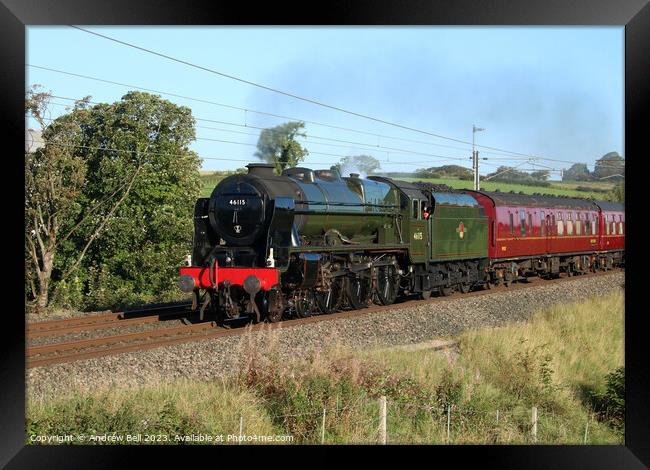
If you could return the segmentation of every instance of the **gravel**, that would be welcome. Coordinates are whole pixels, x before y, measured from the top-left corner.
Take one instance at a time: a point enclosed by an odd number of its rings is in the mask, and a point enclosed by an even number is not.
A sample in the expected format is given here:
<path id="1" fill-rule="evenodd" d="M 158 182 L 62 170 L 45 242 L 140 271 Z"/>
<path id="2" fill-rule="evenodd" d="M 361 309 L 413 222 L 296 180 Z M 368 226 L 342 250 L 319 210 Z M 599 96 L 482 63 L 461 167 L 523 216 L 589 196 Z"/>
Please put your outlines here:
<path id="1" fill-rule="evenodd" d="M 225 376 L 237 370 L 254 343 L 263 351 L 281 351 L 280 356 L 299 357 L 336 343 L 357 349 L 419 343 L 433 339 L 454 336 L 467 329 L 498 327 L 510 323 L 527 321 L 538 310 L 560 302 L 580 301 L 588 297 L 606 295 L 620 290 L 624 282 L 624 273 L 617 272 L 606 275 L 573 279 L 569 282 L 537 285 L 514 291 L 501 291 L 479 296 L 467 297 L 460 295 L 445 301 L 419 305 L 361 316 L 293 326 L 289 328 L 207 340 L 148 350 L 30 369 L 26 371 L 27 388 L 30 399 L 37 399 L 64 396 L 72 391 L 78 392 L 102 389 L 113 385 L 134 386 L 164 382 L 180 378 L 205 380 Z"/>

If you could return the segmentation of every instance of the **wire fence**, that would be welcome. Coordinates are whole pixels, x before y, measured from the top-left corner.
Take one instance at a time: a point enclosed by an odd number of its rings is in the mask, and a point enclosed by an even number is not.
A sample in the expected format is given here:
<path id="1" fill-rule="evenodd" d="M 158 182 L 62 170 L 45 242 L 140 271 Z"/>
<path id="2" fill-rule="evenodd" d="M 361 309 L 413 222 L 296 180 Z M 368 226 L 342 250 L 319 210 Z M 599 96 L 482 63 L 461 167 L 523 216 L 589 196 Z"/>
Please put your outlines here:
<path id="1" fill-rule="evenodd" d="M 243 444 L 263 442 L 260 438 L 271 429 L 283 432 L 267 442 L 297 444 L 555 444 L 560 443 L 583 444 L 593 444 L 591 430 L 599 423 L 594 415 L 589 415 L 586 420 L 573 416 L 538 407 L 488 410 L 482 409 L 463 408 L 453 405 L 446 406 L 394 401 L 382 398 L 357 400 L 344 406 L 337 401 L 334 406 L 320 407 L 297 413 L 272 413 L 250 417 L 234 416 L 229 423 L 224 423 L 224 429 L 238 436 L 228 441 Z"/>

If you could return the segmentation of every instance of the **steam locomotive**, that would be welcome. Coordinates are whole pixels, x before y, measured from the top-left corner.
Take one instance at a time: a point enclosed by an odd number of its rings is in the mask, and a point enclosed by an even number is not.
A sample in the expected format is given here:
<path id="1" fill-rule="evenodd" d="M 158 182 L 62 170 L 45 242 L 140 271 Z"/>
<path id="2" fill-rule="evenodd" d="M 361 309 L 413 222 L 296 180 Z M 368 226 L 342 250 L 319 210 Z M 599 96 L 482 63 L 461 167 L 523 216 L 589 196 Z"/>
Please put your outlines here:
<path id="1" fill-rule="evenodd" d="M 357 173 L 343 178 L 337 171 L 290 168 L 277 175 L 269 164 L 248 164 L 248 173 L 229 176 L 216 185 L 210 197 L 197 199 L 194 210 L 194 235 L 190 266 L 180 268 L 179 288 L 193 295 L 193 310 L 200 309 L 201 321 L 206 314 L 222 322 L 246 317 L 256 322 L 331 313 L 341 309 L 360 309 L 373 302 L 384 305 L 393 304 L 400 296 L 413 294 L 426 299 L 434 292 L 444 295 L 524 280 L 529 276 L 556 277 L 562 272 L 572 275 L 624 265 L 624 205 L 568 198 L 479 191 L 463 191 L 422 183 L 416 184 L 378 176 L 360 178 Z"/>

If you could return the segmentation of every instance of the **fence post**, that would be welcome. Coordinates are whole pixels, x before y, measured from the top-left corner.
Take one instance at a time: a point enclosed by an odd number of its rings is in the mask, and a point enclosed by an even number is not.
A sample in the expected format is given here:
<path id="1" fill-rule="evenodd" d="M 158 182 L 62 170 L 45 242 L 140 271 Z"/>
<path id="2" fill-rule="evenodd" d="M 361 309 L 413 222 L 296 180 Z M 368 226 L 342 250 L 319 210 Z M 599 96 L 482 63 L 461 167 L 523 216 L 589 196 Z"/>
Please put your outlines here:
<path id="1" fill-rule="evenodd" d="M 498 426 L 499 423 L 499 411 L 497 408 L 496 413 L 496 422 Z"/>
<path id="2" fill-rule="evenodd" d="M 239 434 L 238 445 L 240 445 L 242 440 L 243 430 L 243 415 L 240 415 L 240 423 Z"/>
<path id="3" fill-rule="evenodd" d="M 447 416 L 447 442 L 450 442 L 450 417 L 451 405 L 448 405 Z"/>
<path id="4" fill-rule="evenodd" d="M 532 407 L 532 431 L 531 431 L 533 442 L 537 442 L 537 423 L 538 419 L 537 412 L 537 407 Z"/>
<path id="5" fill-rule="evenodd" d="M 587 442 L 588 432 L 589 419 L 589 415 L 587 421 L 585 428 L 584 440 L 584 444 L 588 443 Z"/>
<path id="6" fill-rule="evenodd" d="M 380 430 L 379 428 L 380 436 L 380 443 L 385 445 L 387 442 L 387 428 L 386 424 L 387 414 L 387 409 L 386 396 L 381 396 L 379 404 L 380 404 Z"/>
<path id="7" fill-rule="evenodd" d="M 325 426 L 326 412 L 326 408 L 323 408 L 322 422 L 321 437 L 321 444 L 324 444 L 325 438 Z"/>

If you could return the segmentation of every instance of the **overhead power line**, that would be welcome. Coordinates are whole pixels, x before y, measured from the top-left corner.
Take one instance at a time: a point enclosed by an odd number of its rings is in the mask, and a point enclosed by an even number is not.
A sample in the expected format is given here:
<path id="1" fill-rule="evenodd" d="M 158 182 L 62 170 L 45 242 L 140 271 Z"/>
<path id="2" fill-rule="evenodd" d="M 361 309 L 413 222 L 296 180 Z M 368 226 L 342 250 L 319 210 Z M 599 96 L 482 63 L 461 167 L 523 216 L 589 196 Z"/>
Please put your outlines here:
<path id="1" fill-rule="evenodd" d="M 48 145 L 52 145 L 67 148 L 79 148 L 109 152 L 130 153 L 144 155 L 174 156 L 176 157 L 187 156 L 187 154 L 160 152 L 130 150 L 126 149 L 119 149 L 107 147 L 88 146 L 77 144 L 71 144 L 56 142 L 48 142 Z M 240 162 L 249 162 L 254 161 L 257 157 L 253 157 L 246 159 L 221 156 L 222 157 L 206 156 L 197 155 L 199 159 L 206 160 L 233 161 Z M 307 162 L 311 165 L 322 165 L 331 166 L 339 162 Z M 393 165 L 417 165 L 417 163 L 405 162 L 380 162 Z M 326 155 L 337 156 L 339 155 L 324 154 L 320 155 Z M 30 140 L 26 139 L 26 143 Z"/>
<path id="2" fill-rule="evenodd" d="M 444 161 L 454 161 L 465 162 L 469 157 L 459 157 L 444 155 L 433 154 L 406 149 L 388 147 L 361 142 L 330 138 L 310 134 L 306 134 L 303 138 L 310 139 L 317 139 L 350 144 L 366 146 L 368 148 L 356 148 L 357 150 L 371 152 L 378 149 L 383 154 L 392 155 L 409 154 L 425 156 L 443 160 Z M 213 122 L 228 125 L 261 130 L 265 130 L 273 132 L 273 128 L 268 128 L 250 125 L 244 125 L 227 121 L 222 121 L 197 117 L 193 118 L 198 121 Z M 203 140 L 227 143 L 253 146 L 253 144 L 201 137 L 196 137 L 196 140 Z M 198 128 L 203 128 L 252 136 L 258 135 L 254 134 L 226 129 L 222 129 L 205 126 L 195 126 Z M 504 161 L 509 162 L 523 158 L 521 157 L 506 157 L 502 158 L 490 157 L 489 160 L 494 161 Z M 71 101 L 81 101 L 81 99 L 56 95 L 52 95 L 53 98 L 61 99 Z M 546 168 L 551 168 L 538 163 L 532 163 L 537 157 L 527 157 L 526 162 Z M 311 144 L 332 146 L 342 148 L 350 148 L 349 146 L 311 142 Z M 312 152 L 310 153 L 332 156 L 346 157 L 350 155 L 329 154 L 320 152 Z M 601 164 L 599 167 L 621 169 L 619 165 L 611 166 Z M 53 105 L 68 107 L 69 105 L 62 103 L 52 102 Z M 429 163 L 428 161 L 411 162 L 412 163 L 423 164 Z M 88 101 L 89 104 L 101 104 L 100 102 Z M 567 161 L 567 163 L 582 163 L 578 162 Z M 595 164 L 584 164 L 586 165 L 595 166 Z"/>
<path id="3" fill-rule="evenodd" d="M 173 61 L 194 68 L 243 83 L 306 102 L 337 111 L 383 124 L 426 135 L 466 144 L 471 142 L 415 128 L 368 115 L 360 113 L 312 99 L 303 97 L 298 95 L 265 85 L 248 80 L 207 67 L 187 61 L 121 40 L 76 26 L 70 25 L 71 27 L 89 34 L 97 36 L 119 44 Z M 525 156 L 531 156 L 531 155 L 483 145 L 476 145 L 478 147 Z"/>
<path id="4" fill-rule="evenodd" d="M 470 149 L 466 148 L 392 136 L 340 126 L 294 117 L 241 107 L 213 101 L 145 87 L 104 79 L 97 77 L 31 64 L 25 65 L 34 68 L 90 80 L 96 81 L 132 89 L 136 89 L 203 103 L 226 108 L 282 119 L 288 119 L 294 121 L 301 121 L 310 124 L 340 130 L 352 132 L 379 138 L 443 147 L 466 151 Z M 551 161 L 567 163 L 583 163 L 573 161 L 554 159 L 541 156 L 532 157 L 531 155 L 483 145 L 475 144 L 477 148 L 498 150 L 506 153 L 493 152 L 482 150 L 483 154 L 500 155 L 513 159 L 530 158 L 546 161 Z M 198 120 L 242 127 L 250 127 L 255 128 L 255 126 L 215 120 L 195 118 Z M 471 145 L 471 143 L 455 139 L 459 142 Z M 72 99 L 63 97 L 57 97 L 61 99 Z"/>
<path id="5" fill-rule="evenodd" d="M 301 121 L 313 125 L 371 136 L 375 138 L 380 138 L 408 142 L 467 151 L 467 148 L 398 137 L 336 125 L 289 116 L 251 109 L 199 98 L 149 88 L 100 78 L 41 66 L 32 64 L 25 64 L 28 66 L 34 68 L 75 77 L 96 81 L 127 88 L 141 90 L 153 93 L 170 96 L 239 111 L 267 116 L 280 119 L 287 119 L 293 121 Z M 247 124 L 238 124 L 221 121 L 211 120 L 203 119 L 212 122 L 245 127 L 255 127 Z M 54 96 L 61 99 L 69 99 L 71 98 L 60 97 Z M 485 153 L 496 154 L 493 152 L 483 152 Z M 503 154 L 496 153 L 498 156 Z"/>
<path id="6" fill-rule="evenodd" d="M 409 154 L 425 156 L 440 159 L 443 161 L 465 161 L 467 158 L 441 155 L 437 155 L 425 153 L 402 149 L 398 149 L 383 147 L 373 147 L 369 148 L 355 148 L 360 151 L 371 153 L 378 151 L 383 154 L 391 154 L 396 155 Z M 246 142 L 228 140 L 202 137 L 196 136 L 195 140 L 209 141 L 229 144 L 250 146 L 254 147 L 257 145 Z M 310 154 L 338 157 L 343 158 L 353 156 L 349 155 L 333 154 L 309 150 Z M 315 142 L 309 142 L 313 145 L 321 145 L 332 146 L 340 148 L 354 148 L 349 146 L 334 144 Z M 424 161 L 402 162 L 410 165 L 415 164 L 420 165 L 430 163 L 429 159 Z M 217 129 L 219 130 L 252 136 L 256 134 L 247 133 L 224 129 Z M 54 102 L 53 104 L 61 106 L 68 106 L 63 104 Z M 52 118 L 44 118 L 45 120 L 54 121 Z M 390 163 L 383 160 L 378 160 L 382 163 Z M 377 150 L 379 148 L 388 150 Z M 367 144 L 359 143 L 362 146 Z"/>

